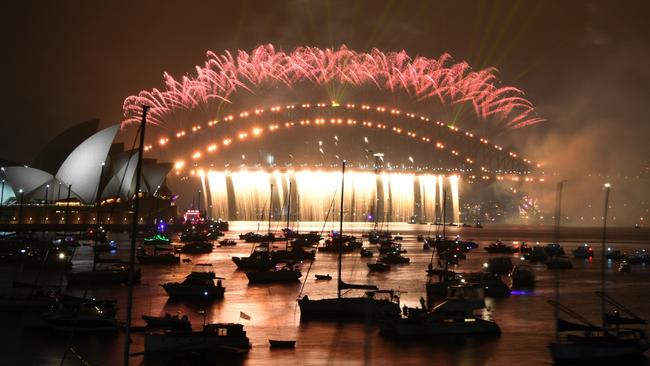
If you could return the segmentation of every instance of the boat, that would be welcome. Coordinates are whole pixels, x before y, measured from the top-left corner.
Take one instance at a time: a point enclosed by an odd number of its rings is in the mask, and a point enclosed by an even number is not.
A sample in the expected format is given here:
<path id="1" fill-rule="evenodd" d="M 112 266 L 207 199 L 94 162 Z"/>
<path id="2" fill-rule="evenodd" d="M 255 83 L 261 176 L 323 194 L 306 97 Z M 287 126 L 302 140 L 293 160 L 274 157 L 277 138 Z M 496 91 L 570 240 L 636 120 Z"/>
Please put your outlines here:
<path id="1" fill-rule="evenodd" d="M 505 245 L 500 241 L 495 242 L 497 243 L 493 243 L 488 246 L 489 247 L 484 248 L 485 251 L 489 253 L 514 253 L 518 252 L 519 249 L 512 246 Z"/>
<path id="2" fill-rule="evenodd" d="M 513 289 L 524 288 L 533 288 L 535 285 L 535 277 L 534 273 L 530 267 L 526 265 L 515 265 L 511 272 L 509 274 L 511 281 L 511 286 Z"/>
<path id="3" fill-rule="evenodd" d="M 549 257 L 557 256 L 565 254 L 564 250 L 561 246 L 560 244 L 555 243 L 546 244 L 543 248 L 546 253 Z"/>
<path id="4" fill-rule="evenodd" d="M 232 260 L 236 265 L 238 269 L 252 269 L 263 270 L 273 268 L 276 262 L 272 259 L 269 250 L 269 243 L 262 243 L 254 247 L 252 251 L 248 257 L 231 257 Z"/>
<path id="5" fill-rule="evenodd" d="M 362 247 L 360 251 L 360 256 L 363 258 L 369 258 L 373 257 L 374 253 L 369 249 L 368 248 L 364 248 Z"/>
<path id="6" fill-rule="evenodd" d="M 97 267 L 96 265 L 91 271 L 71 272 L 67 274 L 67 281 L 68 285 L 106 284 L 125 283 L 129 282 L 129 273 L 128 264 L 124 263 L 115 263 L 107 266 Z M 134 281 L 140 280 L 141 276 L 141 270 L 138 268 L 134 270 Z"/>
<path id="7" fill-rule="evenodd" d="M 171 282 L 161 285 L 165 290 L 170 298 L 209 299 L 223 298 L 225 289 L 222 285 L 222 280 L 225 278 L 216 277 L 214 272 L 208 269 L 207 265 L 197 265 L 193 271 L 187 275 L 183 282 Z M 217 285 L 213 284 L 215 279 L 217 279 Z"/>
<path id="8" fill-rule="evenodd" d="M 167 313 L 163 316 L 156 316 L 142 315 L 142 318 L 146 324 L 147 328 L 159 328 L 179 330 L 191 330 L 191 323 L 187 315 L 184 315 L 180 318 L 178 314 L 172 316 L 171 314 Z"/>
<path id="9" fill-rule="evenodd" d="M 533 262 L 546 262 L 548 258 L 548 255 L 544 248 L 540 246 L 534 246 L 529 253 L 524 255 L 523 258 L 528 261 Z"/>
<path id="10" fill-rule="evenodd" d="M 377 272 L 383 272 L 388 271 L 392 268 L 389 264 L 381 262 L 378 262 L 374 263 L 367 263 L 368 268 L 372 271 Z"/>
<path id="11" fill-rule="evenodd" d="M 228 323 L 215 323 L 213 324 L 205 324 L 202 330 L 198 331 L 190 331 L 176 330 L 161 332 L 149 332 L 145 334 L 144 345 L 144 354 L 167 352 L 171 352 L 206 351 L 218 353 L 235 354 L 239 354 L 248 352 L 251 346 L 248 338 L 242 324 Z"/>
<path id="12" fill-rule="evenodd" d="M 512 262 L 509 257 L 494 257 L 496 258 L 491 258 L 483 265 L 488 272 L 500 275 L 505 275 L 511 272 L 514 267 Z"/>
<path id="13" fill-rule="evenodd" d="M 423 235 L 422 234 L 418 234 L 416 237 L 416 241 L 421 242 L 423 242 L 425 240 Z"/>
<path id="14" fill-rule="evenodd" d="M 619 260 L 624 258 L 624 257 L 623 253 L 619 250 L 615 250 L 610 247 L 608 247 L 606 253 L 606 258 L 609 260 Z"/>
<path id="15" fill-rule="evenodd" d="M 51 290 L 46 291 L 40 286 L 28 283 L 13 281 L 10 288 L 5 288 L 0 295 L 0 308 L 46 308 L 55 305 L 58 299 L 59 293 Z"/>
<path id="16" fill-rule="evenodd" d="M 163 253 L 161 254 L 157 253 L 158 249 L 154 249 L 154 254 L 148 254 L 145 248 L 140 248 L 140 250 L 136 257 L 140 265 L 141 264 L 179 264 L 181 260 L 180 256 L 178 256 L 172 253 Z"/>
<path id="17" fill-rule="evenodd" d="M 398 294 L 392 290 L 379 290 L 375 285 L 349 284 L 345 283 L 342 278 L 342 262 L 343 246 L 338 246 L 338 257 L 337 284 L 337 296 L 333 298 L 311 299 L 305 294 L 297 300 L 301 314 L 301 321 L 310 319 L 331 320 L 351 319 L 359 321 L 369 321 L 386 317 L 396 316 L 400 313 L 399 298 Z M 343 238 L 343 209 L 345 173 L 346 162 L 342 161 L 342 167 L 340 216 L 339 227 L 339 235 Z M 342 297 L 341 290 L 351 289 L 367 290 L 363 296 Z"/>
<path id="18" fill-rule="evenodd" d="M 229 239 L 219 240 L 219 245 L 220 247 L 231 246 L 236 246 L 237 244 L 238 243 L 234 240 Z"/>
<path id="19" fill-rule="evenodd" d="M 276 283 L 297 282 L 303 276 L 299 269 L 300 263 L 288 263 L 283 265 L 277 265 L 273 268 L 268 270 L 250 271 L 245 273 L 250 283 Z"/>
<path id="20" fill-rule="evenodd" d="M 314 260 L 316 252 L 314 249 L 310 250 L 306 250 L 302 247 L 288 247 L 287 249 L 279 250 L 272 250 L 270 256 L 276 261 L 291 261 Z"/>
<path id="21" fill-rule="evenodd" d="M 402 256 L 399 252 L 390 252 L 383 255 L 377 260 L 379 263 L 392 264 L 407 264 L 410 262 L 410 258 Z"/>
<path id="22" fill-rule="evenodd" d="M 546 265 L 548 269 L 570 269 L 573 267 L 569 257 L 562 255 L 557 255 L 552 257 L 551 257 L 546 261 Z"/>
<path id="23" fill-rule="evenodd" d="M 296 341 L 294 340 L 279 340 L 269 339 L 270 348 L 276 348 L 274 349 L 283 348 L 295 348 L 295 345 Z"/>
<path id="24" fill-rule="evenodd" d="M 195 242 L 200 242 L 207 241 L 208 239 L 207 233 L 202 232 L 197 230 L 194 226 L 186 229 L 181 233 L 180 237 L 180 241 L 184 243 Z"/>
<path id="25" fill-rule="evenodd" d="M 593 249 L 586 243 L 583 245 L 578 247 L 574 250 L 572 251 L 574 258 L 588 258 L 593 257 Z"/>
<path id="26" fill-rule="evenodd" d="M 163 234 L 157 233 L 156 234 L 146 237 L 142 240 L 145 245 L 170 245 L 171 241 L 169 237 Z"/>
<path id="27" fill-rule="evenodd" d="M 415 337 L 462 335 L 472 336 L 485 335 L 497 335 L 501 333 L 500 328 L 494 321 L 487 320 L 477 315 L 473 312 L 486 306 L 483 300 L 483 289 L 479 286 L 454 286 L 449 288 L 449 292 L 445 301 L 428 311 L 422 299 L 422 308 L 414 308 L 404 307 L 403 313 L 398 317 L 381 320 L 379 324 L 381 334 L 395 337 L 401 339 Z"/>
<path id="28" fill-rule="evenodd" d="M 56 331 L 80 333 L 96 333 L 113 332 L 117 331 L 119 327 L 116 318 L 116 310 L 114 301 L 98 301 L 86 299 L 68 298 L 61 301 L 58 306 L 52 307 L 49 311 L 42 313 L 40 318 L 43 322 L 45 327 Z"/>
<path id="29" fill-rule="evenodd" d="M 239 237 L 240 239 L 250 243 L 259 242 L 265 242 L 282 241 L 286 239 L 281 237 L 277 237 L 272 233 L 268 233 L 264 235 L 256 233 L 250 232 L 244 234 L 240 234 Z"/>
<path id="30" fill-rule="evenodd" d="M 641 251 L 637 250 L 631 255 L 625 257 L 625 260 L 630 264 L 650 264 L 650 257 L 647 252 L 646 249 L 642 249 Z"/>
<path id="31" fill-rule="evenodd" d="M 479 222 L 478 222 L 473 226 L 476 228 L 483 228 L 483 225 Z"/>
<path id="32" fill-rule="evenodd" d="M 212 243 L 205 241 L 192 241 L 194 242 L 189 242 L 183 245 L 176 249 L 176 252 L 187 254 L 200 254 L 211 253 L 214 246 Z"/>
<path id="33" fill-rule="evenodd" d="M 468 284 L 477 284 L 484 288 L 485 296 L 497 298 L 510 296 L 511 290 L 509 286 L 505 283 L 503 281 L 500 275 L 487 272 L 467 272 L 458 274 L 458 279 L 461 284 L 465 283 Z"/>
<path id="34" fill-rule="evenodd" d="M 316 274 L 315 276 L 316 280 L 330 280 L 332 279 L 331 275 L 327 274 L 326 275 Z"/>

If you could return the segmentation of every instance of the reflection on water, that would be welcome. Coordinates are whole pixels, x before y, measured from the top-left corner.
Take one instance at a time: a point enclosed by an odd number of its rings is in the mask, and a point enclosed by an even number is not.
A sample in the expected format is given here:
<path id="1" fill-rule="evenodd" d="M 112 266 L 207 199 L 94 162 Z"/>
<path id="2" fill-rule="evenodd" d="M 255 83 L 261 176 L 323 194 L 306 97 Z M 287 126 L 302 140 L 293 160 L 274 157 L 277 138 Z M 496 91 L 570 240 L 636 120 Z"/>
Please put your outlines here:
<path id="1" fill-rule="evenodd" d="M 135 288 L 134 323 L 143 325 L 139 315 L 181 312 L 188 315 L 196 329 L 205 321 L 210 322 L 243 322 L 253 345 L 251 352 L 242 360 L 229 362 L 257 365 L 297 364 L 302 365 L 415 365 L 431 364 L 450 365 L 497 365 L 550 364 L 550 356 L 546 347 L 553 336 L 552 308 L 546 303 L 553 295 L 553 273 L 542 266 L 534 266 L 538 286 L 532 291 L 516 291 L 507 299 L 488 299 L 484 315 L 494 318 L 502 329 L 501 337 L 477 339 L 467 337 L 424 339 L 419 342 L 400 342 L 379 336 L 376 326 L 363 324 L 337 324 L 312 321 L 301 324 L 299 309 L 296 303 L 301 284 L 248 285 L 244 272 L 237 270 L 229 258 L 249 254 L 253 244 L 238 243 L 235 247 L 215 248 L 211 254 L 191 256 L 193 263 L 212 263 L 217 276 L 225 277 L 225 299 L 207 303 L 192 303 L 169 300 L 160 284 L 180 280 L 192 270 L 192 264 L 142 266 L 142 280 Z M 59 365 L 67 344 L 71 344 L 78 355 L 93 365 L 119 365 L 122 359 L 123 333 L 112 336 L 93 336 L 77 335 L 72 339 L 58 334 L 27 329 L 28 313 L 3 313 L 3 324 L 12 331 L 2 332 L 0 360 L 1 365 Z M 391 224 L 389 229 L 404 236 L 404 246 L 412 263 L 394 267 L 390 272 L 369 274 L 365 263 L 374 259 L 362 259 L 357 252 L 344 255 L 343 276 L 346 282 L 376 284 L 383 288 L 392 288 L 402 291 L 402 304 L 417 306 L 426 282 L 425 271 L 432 252 L 423 251 L 420 243 L 415 240 L 415 234 L 430 230 L 426 225 Z M 596 258 L 592 260 L 573 260 L 574 269 L 561 273 L 561 301 L 594 322 L 598 321 L 599 302 L 594 293 L 600 286 L 600 261 Z M 633 267 L 631 273 L 618 273 L 615 266 L 608 266 L 608 288 L 615 298 L 646 319 L 650 319 L 648 285 L 650 270 L 638 265 Z M 312 298 L 336 296 L 336 254 L 318 253 L 302 292 Z M 533 228 L 528 231 L 509 227 L 493 228 L 462 230 L 467 239 L 473 238 L 486 246 L 492 239 L 512 237 L 518 234 L 534 237 L 532 241 L 551 237 L 553 231 L 548 228 Z M 69 288 L 68 293 L 118 299 L 119 318 L 124 321 L 127 287 L 122 285 L 90 288 L 80 287 Z M 598 230 L 573 232 L 568 228 L 562 235 L 572 241 L 564 243 L 565 249 L 572 249 L 589 240 L 599 256 Z M 458 269 L 463 271 L 478 270 L 490 255 L 480 249 L 471 252 Z M 268 338 L 297 340 L 296 349 L 269 350 Z M 234 222 L 228 237 L 257 228 L 257 222 Z M 75 266 L 89 264 L 92 253 L 88 247 L 79 247 L 74 262 Z M 121 245 L 113 255 L 126 258 L 127 235 L 114 235 Z M 58 285 L 59 272 L 49 272 L 40 276 L 42 282 L 49 285 Z M 628 252 L 650 242 L 618 244 L 612 241 L 611 246 Z M 133 334 L 132 352 L 142 351 L 143 342 L 142 332 Z M 359 233 L 370 228 L 362 223 L 345 224 L 346 231 Z M 301 223 L 301 230 L 321 230 L 323 223 Z M 81 364 L 75 354 L 67 353 L 65 365 Z M 313 274 L 331 274 L 335 278 L 330 281 L 316 281 Z M 168 359 L 148 359 L 144 364 L 165 364 Z M 23 280 L 33 279 L 37 274 L 25 272 Z M 250 315 L 251 321 L 239 318 L 240 311 Z M 142 357 L 132 357 L 132 364 L 142 364 Z M 462 229 L 451 227 L 452 235 Z"/>

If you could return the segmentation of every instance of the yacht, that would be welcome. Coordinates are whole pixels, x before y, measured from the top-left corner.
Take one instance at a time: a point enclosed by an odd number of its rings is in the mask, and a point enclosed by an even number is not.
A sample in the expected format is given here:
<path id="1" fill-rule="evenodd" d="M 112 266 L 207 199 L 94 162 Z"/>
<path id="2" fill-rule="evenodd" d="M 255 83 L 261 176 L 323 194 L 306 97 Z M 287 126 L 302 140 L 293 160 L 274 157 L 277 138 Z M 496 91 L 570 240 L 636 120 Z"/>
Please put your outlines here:
<path id="1" fill-rule="evenodd" d="M 217 277 L 213 271 L 201 269 L 203 270 L 194 270 L 188 275 L 186 277 L 183 282 L 170 282 L 162 285 L 170 298 L 179 298 L 208 299 L 223 298 L 225 290 L 221 281 L 225 278 Z M 213 284 L 215 279 L 217 279 L 217 285 Z"/>
<path id="2" fill-rule="evenodd" d="M 187 254 L 200 254 L 211 253 L 214 246 L 213 244 L 207 241 L 193 241 L 187 243 L 176 249 L 177 252 Z"/>
<path id="3" fill-rule="evenodd" d="M 454 286 L 449 288 L 449 292 L 445 301 L 428 311 L 423 301 L 422 308 L 411 308 L 405 307 L 401 316 L 381 320 L 379 324 L 381 334 L 394 336 L 400 338 L 431 336 L 466 335 L 497 335 L 501 332 L 499 327 L 494 321 L 488 320 L 476 315 L 475 311 L 486 307 L 483 298 L 483 289 L 479 286 Z"/>
<path id="4" fill-rule="evenodd" d="M 142 315 L 142 318 L 145 322 L 148 328 L 158 328 L 178 330 L 191 330 L 191 323 L 187 315 L 183 315 L 181 318 L 178 314 L 172 316 L 171 314 L 167 313 L 163 316 L 156 316 Z"/>

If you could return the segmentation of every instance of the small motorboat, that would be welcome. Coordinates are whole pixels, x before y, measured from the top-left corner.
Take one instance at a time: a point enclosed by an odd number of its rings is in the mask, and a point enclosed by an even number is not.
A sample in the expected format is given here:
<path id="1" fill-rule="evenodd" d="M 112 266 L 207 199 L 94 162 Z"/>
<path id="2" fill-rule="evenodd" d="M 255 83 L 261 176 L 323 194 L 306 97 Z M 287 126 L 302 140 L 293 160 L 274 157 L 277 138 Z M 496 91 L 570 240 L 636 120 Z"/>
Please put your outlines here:
<path id="1" fill-rule="evenodd" d="M 234 240 L 229 239 L 219 240 L 219 247 L 232 246 L 238 245 L 236 244 L 238 243 Z"/>
<path id="2" fill-rule="evenodd" d="M 317 281 L 318 280 L 330 280 L 333 278 L 328 274 L 324 275 L 318 274 L 315 275 Z"/>
<path id="3" fill-rule="evenodd" d="M 361 248 L 360 252 L 360 256 L 363 258 L 369 258 L 373 256 L 374 255 L 372 251 L 366 248 Z"/>
<path id="4" fill-rule="evenodd" d="M 416 240 L 420 242 L 424 241 L 424 236 L 422 234 L 418 234 L 416 238 Z"/>
<path id="5" fill-rule="evenodd" d="M 574 258 L 588 258 L 593 257 L 593 249 L 586 243 L 582 246 L 580 246 L 573 250 L 573 254 Z"/>
<path id="6" fill-rule="evenodd" d="M 187 263 L 193 262 L 192 261 L 192 259 L 190 258 L 186 258 L 188 257 L 184 258 L 183 257 L 182 262 Z"/>
<path id="7" fill-rule="evenodd" d="M 391 267 L 389 264 L 384 263 L 380 262 L 375 262 L 377 263 L 368 263 L 367 265 L 370 270 L 371 271 L 380 272 L 389 271 Z"/>
<path id="8" fill-rule="evenodd" d="M 294 340 L 279 340 L 269 339 L 270 348 L 276 348 L 274 349 L 285 348 L 295 348 L 295 345 L 296 341 Z"/>

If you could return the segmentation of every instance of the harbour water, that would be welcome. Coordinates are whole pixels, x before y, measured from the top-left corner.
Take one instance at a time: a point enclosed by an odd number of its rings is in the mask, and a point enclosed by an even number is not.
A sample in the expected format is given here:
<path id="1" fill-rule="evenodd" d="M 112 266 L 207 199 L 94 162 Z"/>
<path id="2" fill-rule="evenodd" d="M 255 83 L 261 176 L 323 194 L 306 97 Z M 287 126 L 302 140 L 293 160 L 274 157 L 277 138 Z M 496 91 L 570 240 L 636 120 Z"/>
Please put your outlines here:
<path id="1" fill-rule="evenodd" d="M 240 242 L 234 247 L 215 248 L 211 254 L 182 256 L 192 258 L 192 263 L 142 266 L 142 279 L 134 288 L 134 324 L 143 325 L 141 314 L 159 315 L 166 312 L 188 314 L 195 328 L 206 322 L 242 322 L 253 345 L 251 351 L 241 360 L 225 362 L 248 365 L 428 365 L 536 365 L 553 364 L 547 346 L 554 336 L 553 308 L 547 302 L 553 298 L 553 272 L 542 265 L 533 266 L 538 284 L 533 291 L 515 291 L 509 298 L 486 300 L 485 316 L 496 320 L 502 331 L 501 336 L 486 338 L 458 337 L 435 338 L 404 342 L 381 336 L 376 326 L 357 323 L 301 322 L 296 300 L 300 294 L 302 283 L 289 284 L 249 285 L 244 272 L 236 269 L 230 257 L 248 255 L 254 244 Z M 118 365 L 122 363 L 124 332 L 100 336 L 77 335 L 73 337 L 30 328 L 30 312 L 19 309 L 1 314 L 3 330 L 0 334 L 0 365 L 59 365 L 65 353 L 64 365 Z M 411 264 L 393 266 L 389 273 L 369 273 L 366 263 L 377 258 L 364 259 L 356 252 L 344 255 L 343 278 L 348 283 L 375 284 L 381 288 L 400 290 L 402 303 L 415 308 L 424 294 L 427 280 L 425 271 L 431 259 L 431 251 L 424 251 L 414 236 L 431 230 L 426 225 L 391 224 L 389 229 L 404 236 L 403 245 Z M 567 252 L 584 243 L 594 246 L 594 259 L 572 259 L 574 268 L 561 272 L 560 301 L 595 323 L 599 322 L 599 300 L 594 293 L 600 289 L 600 228 L 568 228 L 561 231 L 561 243 Z M 550 227 L 487 226 L 483 229 L 450 227 L 447 234 L 477 241 L 482 247 L 470 252 L 467 260 L 461 262 L 458 271 L 480 271 L 486 259 L 498 255 L 486 253 L 482 248 L 500 237 L 508 245 L 514 240 L 524 240 L 529 244 L 551 242 L 553 233 Z M 225 299 L 204 304 L 170 301 L 160 284 L 183 279 L 196 263 L 211 263 L 217 276 L 224 277 Z M 650 268 L 634 264 L 630 273 L 618 273 L 616 263 L 607 262 L 607 291 L 620 302 L 643 318 L 650 319 Z M 336 296 L 337 253 L 319 253 L 308 273 L 309 263 L 303 265 L 304 293 L 313 298 Z M 650 229 L 612 228 L 608 246 L 628 253 L 645 248 L 650 249 Z M 127 291 L 126 285 L 89 287 L 67 287 L 66 293 L 118 300 L 118 319 L 124 322 Z M 75 254 L 73 270 L 90 267 L 92 260 L 92 249 L 80 246 Z M 232 222 L 226 238 L 234 238 L 240 233 L 257 230 L 258 222 Z M 296 349 L 270 350 L 268 338 L 297 340 Z M 112 235 L 119 243 L 118 252 L 104 255 L 126 258 L 128 251 L 128 234 Z M 39 282 L 47 286 L 59 286 L 61 272 L 49 271 L 39 275 Z M 130 360 L 133 365 L 167 365 L 169 360 L 135 356 Z M 372 228 L 368 223 L 345 223 L 345 232 L 358 235 Z M 143 351 L 143 333 L 135 332 L 132 337 L 132 352 Z M 323 223 L 301 223 L 300 231 L 321 230 Z M 313 274 L 331 274 L 334 279 L 330 281 L 316 281 Z M 37 274 L 24 271 L 22 280 L 33 281 Z M 650 365 L 646 360 L 639 360 L 635 365 Z M 240 318 L 241 311 L 250 316 L 250 320 Z M 275 242 L 276 247 L 283 247 L 285 242 Z M 513 263 L 519 260 L 517 255 L 512 256 Z M 66 352 L 69 344 L 74 351 Z M 329 223 L 324 230 L 332 230 Z"/>

